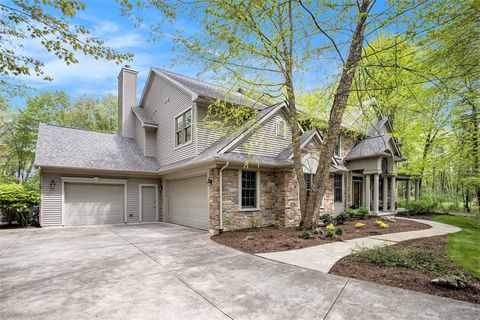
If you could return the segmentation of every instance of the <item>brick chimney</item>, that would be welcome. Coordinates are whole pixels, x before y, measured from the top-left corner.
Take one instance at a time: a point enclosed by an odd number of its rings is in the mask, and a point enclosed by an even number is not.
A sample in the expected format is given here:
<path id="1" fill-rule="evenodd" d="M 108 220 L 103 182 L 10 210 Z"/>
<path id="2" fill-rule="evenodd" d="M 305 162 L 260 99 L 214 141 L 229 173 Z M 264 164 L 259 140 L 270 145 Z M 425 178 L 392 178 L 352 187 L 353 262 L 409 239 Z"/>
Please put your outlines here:
<path id="1" fill-rule="evenodd" d="M 138 71 L 134 70 L 129 65 L 125 65 L 121 70 L 118 76 L 118 134 L 125 137 L 134 138 L 135 136 L 135 132 L 134 115 L 130 109 L 136 105 L 137 85 L 137 79 Z"/>

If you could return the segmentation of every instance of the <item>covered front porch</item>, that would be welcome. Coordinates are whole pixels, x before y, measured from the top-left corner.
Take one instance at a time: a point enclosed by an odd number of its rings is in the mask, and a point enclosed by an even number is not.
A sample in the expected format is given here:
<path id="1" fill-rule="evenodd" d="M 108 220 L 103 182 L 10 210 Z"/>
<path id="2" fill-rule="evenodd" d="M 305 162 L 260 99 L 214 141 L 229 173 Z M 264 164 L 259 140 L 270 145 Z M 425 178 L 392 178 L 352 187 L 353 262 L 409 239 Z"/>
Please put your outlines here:
<path id="1" fill-rule="evenodd" d="M 413 186 L 413 196 L 416 201 L 420 198 L 420 184 L 419 180 L 405 175 L 397 175 L 386 172 L 382 173 L 375 172 L 362 174 L 358 173 L 352 173 L 352 207 L 363 207 L 368 208 L 373 215 L 395 214 L 399 210 L 404 208 L 397 208 L 397 197 L 398 191 L 397 186 L 399 182 L 405 183 L 405 197 L 407 205 L 411 201 L 412 195 L 412 184 Z"/>
<path id="2" fill-rule="evenodd" d="M 388 149 L 377 155 L 367 158 L 363 158 L 349 161 L 349 166 L 352 171 L 351 179 L 351 207 L 367 207 L 373 215 L 395 214 L 398 210 L 397 203 L 398 188 L 397 187 L 398 182 L 405 182 L 405 195 L 406 203 L 409 204 L 412 194 L 412 184 L 414 188 L 414 197 L 417 201 L 420 196 L 420 182 L 418 178 L 404 174 L 397 173 L 395 163 L 403 159 Z"/>

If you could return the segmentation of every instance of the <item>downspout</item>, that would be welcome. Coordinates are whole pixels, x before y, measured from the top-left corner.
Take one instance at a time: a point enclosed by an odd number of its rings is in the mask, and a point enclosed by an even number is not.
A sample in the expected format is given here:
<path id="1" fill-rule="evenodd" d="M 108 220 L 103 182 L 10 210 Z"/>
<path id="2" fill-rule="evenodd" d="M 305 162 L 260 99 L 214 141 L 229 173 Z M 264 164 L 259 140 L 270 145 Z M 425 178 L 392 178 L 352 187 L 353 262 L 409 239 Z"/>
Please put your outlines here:
<path id="1" fill-rule="evenodd" d="M 219 229 L 219 233 L 223 233 L 223 176 L 222 174 L 224 169 L 226 169 L 229 165 L 229 161 L 227 161 L 225 165 L 220 169 L 219 174 L 219 185 L 220 191 L 219 189 L 220 199 L 220 209 L 219 216 L 220 220 Z"/>

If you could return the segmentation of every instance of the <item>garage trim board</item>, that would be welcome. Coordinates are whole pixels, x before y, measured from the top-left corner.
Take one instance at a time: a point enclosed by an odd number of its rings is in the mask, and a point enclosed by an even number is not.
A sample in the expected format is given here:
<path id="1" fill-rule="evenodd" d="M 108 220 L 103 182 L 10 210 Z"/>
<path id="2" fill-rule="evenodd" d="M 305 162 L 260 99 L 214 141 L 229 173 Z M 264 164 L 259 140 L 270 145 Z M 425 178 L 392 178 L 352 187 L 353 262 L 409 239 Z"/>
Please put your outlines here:
<path id="1" fill-rule="evenodd" d="M 124 224 L 127 220 L 127 180 L 123 179 L 108 179 L 96 177 L 89 178 L 75 177 L 60 177 L 61 181 L 62 181 L 61 185 L 62 193 L 61 209 L 62 213 L 62 225 L 65 226 L 65 183 L 74 183 L 81 184 L 79 183 L 92 184 L 97 184 L 124 185 Z"/>
<path id="2" fill-rule="evenodd" d="M 143 195 L 142 193 L 143 191 L 142 187 L 154 187 L 155 189 L 155 206 L 156 222 L 159 222 L 159 198 L 158 194 L 159 194 L 158 188 L 158 184 L 139 184 L 139 223 L 143 222 L 143 202 L 142 204 Z"/>

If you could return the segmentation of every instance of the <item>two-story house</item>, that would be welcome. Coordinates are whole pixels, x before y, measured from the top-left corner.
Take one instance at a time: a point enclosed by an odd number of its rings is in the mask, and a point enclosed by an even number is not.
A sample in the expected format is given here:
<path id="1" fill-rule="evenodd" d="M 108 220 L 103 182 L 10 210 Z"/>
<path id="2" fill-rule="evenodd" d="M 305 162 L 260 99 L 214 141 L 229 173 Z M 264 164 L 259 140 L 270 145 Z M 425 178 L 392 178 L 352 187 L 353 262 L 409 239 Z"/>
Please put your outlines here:
<path id="1" fill-rule="evenodd" d="M 253 215 L 259 215 L 264 226 L 277 219 L 285 226 L 297 226 L 300 218 L 298 185 L 292 169 L 291 132 L 284 104 L 262 105 L 257 114 L 255 123 L 246 123 L 236 130 L 236 134 L 223 136 L 203 124 L 210 104 L 219 99 L 233 105 L 250 105 L 251 101 L 239 92 L 229 92 L 222 87 L 163 70 L 152 68 L 137 104 L 137 72 L 126 65 L 118 75 L 118 134 L 109 134 L 43 124 L 39 128 L 35 163 L 41 170 L 41 226 L 153 222 L 164 221 L 216 232 L 224 228 L 226 219 L 237 228 L 247 228 Z M 349 207 L 367 206 L 374 213 L 381 211 L 395 211 L 396 163 L 403 159 L 397 141 L 391 137 L 393 128 L 387 118 L 379 117 L 377 121 L 354 137 L 344 134 L 339 137 L 331 167 L 327 191 L 320 210 L 327 213 L 338 213 Z M 305 178 L 309 186 L 317 165 L 318 148 L 322 138 L 318 131 L 305 129 L 301 138 Z"/>

